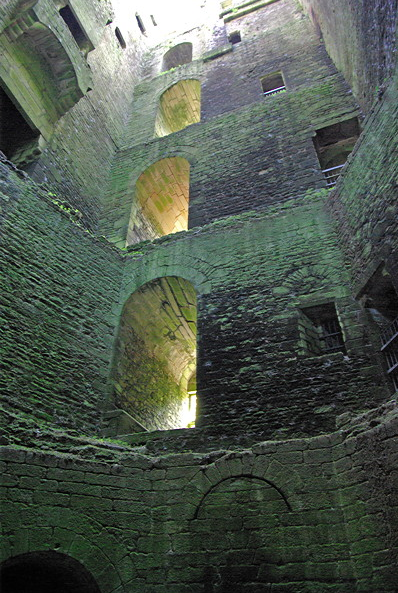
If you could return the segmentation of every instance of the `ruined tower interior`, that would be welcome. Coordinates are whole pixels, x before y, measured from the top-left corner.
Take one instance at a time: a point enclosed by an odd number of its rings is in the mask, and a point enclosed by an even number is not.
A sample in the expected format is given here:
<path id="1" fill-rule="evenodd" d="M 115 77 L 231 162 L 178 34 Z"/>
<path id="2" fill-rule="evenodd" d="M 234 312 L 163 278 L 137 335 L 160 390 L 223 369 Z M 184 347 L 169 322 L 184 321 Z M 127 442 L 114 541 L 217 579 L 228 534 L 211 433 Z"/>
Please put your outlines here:
<path id="1" fill-rule="evenodd" d="M 397 593 L 397 535 L 398 235 L 398 75 L 396 65 L 397 0 L 4 0 L 0 7 L 0 126 L 2 413 L 2 593 L 311 593 Z"/>

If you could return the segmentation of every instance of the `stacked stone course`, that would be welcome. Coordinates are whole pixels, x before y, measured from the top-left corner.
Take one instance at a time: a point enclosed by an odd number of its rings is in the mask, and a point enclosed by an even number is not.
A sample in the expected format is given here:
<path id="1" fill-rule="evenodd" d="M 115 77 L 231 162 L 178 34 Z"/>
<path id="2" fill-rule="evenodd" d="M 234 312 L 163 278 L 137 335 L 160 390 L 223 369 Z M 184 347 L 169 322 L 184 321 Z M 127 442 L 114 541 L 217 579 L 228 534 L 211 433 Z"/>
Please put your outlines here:
<path id="1" fill-rule="evenodd" d="M 1 483 L 4 516 L 2 557 L 5 575 L 14 565 L 23 574 L 34 559 L 47 575 L 65 562 L 71 576 L 79 565 L 91 578 L 76 576 L 74 593 L 260 593 L 395 592 L 397 579 L 397 438 L 396 401 L 363 293 L 375 271 L 382 268 L 398 294 L 396 206 L 397 79 L 393 75 L 396 2 L 387 0 L 383 14 L 377 0 L 367 12 L 364 2 L 303 0 L 303 10 L 292 0 L 224 4 L 223 18 L 171 33 L 160 43 L 146 3 L 138 1 L 124 22 L 120 2 L 69 1 L 95 48 L 87 56 L 93 87 L 54 123 L 41 155 L 27 175 L 1 154 L 0 179 L 2 238 L 0 257 L 7 289 L 2 296 L 2 373 L 3 417 Z M 142 371 L 162 367 L 147 344 L 137 338 L 141 356 L 123 367 L 119 341 L 129 298 L 165 277 L 185 284 L 197 297 L 197 420 L 195 429 L 163 430 L 165 376 Z M 188 230 L 155 238 L 134 188 L 142 173 L 163 158 L 186 158 L 190 175 Z M 363 132 L 334 189 L 328 192 L 313 143 L 315 130 L 358 116 Z M 164 137 L 156 136 L 155 125 L 162 93 L 183 79 L 201 82 L 201 120 Z M 313 353 L 306 347 L 301 321 L 307 309 L 334 306 L 344 342 L 344 351 Z M 194 60 L 162 73 L 163 56 L 172 46 L 192 41 Z M 265 98 L 262 93 L 260 77 L 281 70 L 287 91 Z M 0 43 L 22 5 L 14 0 L 1 9 Z M 144 432 L 144 418 L 128 417 L 136 409 L 149 409 L 150 432 Z M 18 52 L 8 39 L 6 68 L 10 71 Z M 73 38 L 59 20 L 61 42 L 73 45 Z M 178 314 L 187 323 L 191 299 L 185 299 Z M 114 33 L 117 25 L 127 44 L 123 49 Z M 241 43 L 229 43 L 230 34 L 239 30 Z M 122 404 L 139 392 L 141 401 Z M 145 33 L 139 30 L 137 16 L 147 25 Z M 162 332 L 175 339 L 166 322 Z M 140 233 L 130 232 L 132 220 Z"/>

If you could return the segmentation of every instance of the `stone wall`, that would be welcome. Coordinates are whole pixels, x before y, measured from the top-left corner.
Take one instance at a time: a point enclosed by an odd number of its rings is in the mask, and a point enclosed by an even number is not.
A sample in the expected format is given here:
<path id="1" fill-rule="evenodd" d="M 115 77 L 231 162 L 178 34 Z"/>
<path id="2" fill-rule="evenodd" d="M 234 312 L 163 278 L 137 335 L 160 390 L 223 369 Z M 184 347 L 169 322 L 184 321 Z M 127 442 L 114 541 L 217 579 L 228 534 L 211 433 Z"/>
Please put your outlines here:
<path id="1" fill-rule="evenodd" d="M 117 245 L 124 246 L 131 212 L 136 212 L 137 226 L 142 227 L 141 240 L 154 238 L 144 232 L 146 224 L 135 194 L 135 184 L 145 169 L 160 159 L 175 156 L 186 158 L 190 163 L 189 228 L 200 226 L 216 219 L 251 210 L 265 209 L 271 204 L 289 199 L 309 189 L 324 187 L 325 183 L 312 141 L 317 129 L 358 115 L 349 90 L 319 43 L 308 20 L 291 3 L 283 0 L 232 22 L 235 27 L 257 27 L 253 37 L 242 37 L 242 42 L 233 46 L 233 51 L 211 60 L 195 60 L 136 86 L 134 104 L 134 115 L 126 132 L 123 150 L 118 152 L 113 169 L 106 204 L 102 214 L 101 232 Z M 166 89 L 183 79 L 192 79 L 201 81 L 201 121 L 177 132 L 161 138 L 154 138 L 156 117 L 160 99 Z M 283 71 L 287 92 L 267 97 L 263 96 L 260 77 L 279 69 Z"/>
<path id="2" fill-rule="evenodd" d="M 302 5 L 312 20 L 319 34 L 324 40 L 326 49 L 339 70 L 342 72 L 353 91 L 362 108 L 367 112 L 370 108 L 377 93 L 384 91 L 389 78 L 393 73 L 396 60 L 396 44 L 397 4 L 396 0 L 352 0 L 342 3 L 338 0 L 301 0 Z"/>
<path id="3" fill-rule="evenodd" d="M 393 593 L 396 589 L 396 569 L 394 561 L 396 544 L 387 526 L 396 516 L 397 502 L 393 492 L 396 476 L 386 455 L 396 455 L 397 424 L 389 407 L 370 417 L 356 419 L 342 431 L 317 438 L 279 442 L 262 442 L 243 450 L 232 446 L 229 450 L 186 452 L 153 457 L 142 447 L 134 451 L 121 446 L 81 442 L 79 451 L 60 452 L 4 449 L 2 460 L 2 486 L 6 494 L 3 548 L 3 558 L 30 552 L 52 550 L 75 558 L 90 571 L 103 593 L 114 591 L 162 593 L 171 588 L 178 593 L 195 592 L 247 591 L 320 592 L 344 592 L 355 591 Z M 373 428 L 365 428 L 371 420 Z"/>
<path id="4" fill-rule="evenodd" d="M 398 294 L 398 258 L 396 240 L 398 234 L 396 210 L 397 200 L 397 182 L 398 168 L 396 156 L 398 132 L 397 125 L 397 114 L 398 70 L 387 90 L 374 105 L 364 124 L 364 131 L 351 158 L 344 175 L 331 195 L 330 210 L 336 220 L 338 233 L 343 249 L 350 264 L 356 295 L 362 289 L 380 263 L 384 262 Z"/>
<path id="5" fill-rule="evenodd" d="M 178 276 L 190 281 L 196 289 L 198 297 L 198 363 L 199 425 L 221 433 L 245 433 L 255 430 L 269 438 L 278 434 L 311 434 L 333 429 L 336 415 L 350 409 L 368 409 L 387 394 L 378 377 L 380 372 L 375 352 L 369 341 L 368 328 L 360 317 L 358 304 L 352 299 L 343 261 L 328 216 L 323 212 L 324 198 L 315 192 L 309 192 L 306 196 L 256 215 L 248 214 L 213 223 L 204 227 L 129 248 L 120 300 L 120 307 L 145 283 L 162 276 Z M 342 353 L 313 356 L 300 347 L 299 314 L 301 308 L 322 304 L 335 301 L 347 349 L 347 356 Z"/>
<path id="6" fill-rule="evenodd" d="M 52 91 L 48 81 L 44 90 L 42 80 L 49 68 L 41 69 L 42 55 L 34 66 L 26 60 L 32 60 L 39 45 L 36 41 L 25 56 L 21 51 L 25 35 L 20 35 L 10 42 L 8 32 L 17 18 L 23 19 L 29 11 L 26 5 L 17 7 L 11 4 L 4 16 L 4 23 L 9 26 L 0 38 L 5 55 L 0 74 L 17 104 L 22 102 L 12 82 L 19 79 L 14 77 L 16 70 L 23 88 L 25 115 L 43 133 L 42 154 L 30 168 L 30 173 L 35 180 L 49 185 L 54 193 L 58 193 L 74 207 L 82 211 L 84 223 L 91 229 L 95 228 L 103 194 L 107 182 L 112 161 L 127 120 L 134 86 L 139 80 L 142 64 L 142 57 L 147 45 L 136 24 L 134 14 L 130 15 L 129 10 L 118 5 L 115 12 L 108 2 L 82 2 L 74 0 L 70 3 L 94 48 L 84 57 L 54 5 L 43 0 L 31 4 L 40 17 L 40 27 L 42 22 L 47 24 L 61 55 L 65 51 L 75 56 L 74 66 L 76 72 L 66 73 L 63 80 L 57 80 L 57 67 L 52 74 L 54 84 L 59 85 L 61 95 L 65 90 L 65 86 L 78 72 L 77 67 L 84 70 L 91 80 L 68 107 L 68 111 L 59 111 L 60 98 L 55 95 L 52 103 L 48 101 Z M 118 26 L 123 32 L 127 47 L 121 47 L 114 30 Z M 53 116 L 48 122 L 48 116 L 52 109 Z"/>
<path id="7" fill-rule="evenodd" d="M 19 179 L 13 171 L 1 163 L 0 189 L 2 233 L 1 258 L 4 275 L 2 302 L 2 374 L 1 387 L 5 410 L 3 424 L 12 441 L 27 438 L 31 428 L 51 423 L 56 427 L 68 426 L 93 431 L 99 422 L 98 406 L 104 396 L 112 347 L 115 321 L 112 311 L 113 305 L 117 300 L 122 270 L 122 261 L 118 253 L 99 240 L 95 239 L 80 226 L 79 215 L 58 202 L 52 193 L 41 189 L 26 176 Z"/>

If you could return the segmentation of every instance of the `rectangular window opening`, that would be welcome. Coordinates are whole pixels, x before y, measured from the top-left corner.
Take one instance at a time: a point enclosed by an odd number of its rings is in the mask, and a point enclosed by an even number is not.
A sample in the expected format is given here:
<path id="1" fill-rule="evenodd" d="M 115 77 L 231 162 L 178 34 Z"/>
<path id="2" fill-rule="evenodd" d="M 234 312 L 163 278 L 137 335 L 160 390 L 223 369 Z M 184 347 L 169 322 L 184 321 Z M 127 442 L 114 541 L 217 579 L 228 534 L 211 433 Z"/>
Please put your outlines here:
<path id="1" fill-rule="evenodd" d="M 300 309 L 299 329 L 301 342 L 304 343 L 305 351 L 309 354 L 317 356 L 329 353 L 340 352 L 346 353 L 346 350 L 342 331 L 335 307 L 334 303 L 328 303 L 324 304 Z"/>
<path id="2" fill-rule="evenodd" d="M 286 91 L 286 87 L 284 81 L 281 71 L 277 71 L 265 76 L 261 78 L 262 91 L 264 96 L 269 96 L 280 93 Z"/>
<path id="3" fill-rule="evenodd" d="M 95 48 L 94 47 L 87 37 L 69 5 L 66 5 L 58 11 L 60 15 L 66 24 L 75 40 L 79 48 L 85 56 L 86 55 Z"/>
<path id="4" fill-rule="evenodd" d="M 326 181 L 327 187 L 332 187 L 334 186 L 349 155 L 352 151 L 360 133 L 358 118 L 355 117 L 317 130 L 313 141 L 320 165 L 321 169 Z"/>

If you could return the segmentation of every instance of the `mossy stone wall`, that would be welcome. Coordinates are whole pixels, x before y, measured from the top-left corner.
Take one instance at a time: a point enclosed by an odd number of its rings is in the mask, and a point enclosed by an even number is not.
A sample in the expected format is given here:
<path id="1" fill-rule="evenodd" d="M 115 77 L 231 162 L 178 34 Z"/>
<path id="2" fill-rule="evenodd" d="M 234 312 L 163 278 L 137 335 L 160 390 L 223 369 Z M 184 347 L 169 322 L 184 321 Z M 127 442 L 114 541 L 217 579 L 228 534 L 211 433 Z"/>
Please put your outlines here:
<path id="1" fill-rule="evenodd" d="M 349 264 L 356 295 L 362 289 L 380 264 L 384 263 L 398 294 L 398 249 L 396 241 L 398 234 L 397 201 L 397 180 L 398 168 L 397 164 L 398 116 L 397 106 L 398 86 L 398 69 L 382 98 L 375 103 L 365 122 L 364 131 L 347 167 L 346 172 L 331 195 L 330 210 L 336 221 L 336 227 L 341 244 Z"/>
<path id="2" fill-rule="evenodd" d="M 56 550 L 78 560 L 92 573 L 102 591 L 161 593 L 171 589 L 179 593 L 228 590 L 247 591 L 269 590 L 308 593 L 344 592 L 357 591 L 393 593 L 396 589 L 395 544 L 389 526 L 396 516 L 398 502 L 391 495 L 397 483 L 390 454 L 396 454 L 397 422 L 391 409 L 386 408 L 377 414 L 354 421 L 342 431 L 318 438 L 261 442 L 243 450 L 231 441 L 228 450 L 185 452 L 154 457 L 142 446 L 136 451 L 104 444 L 83 448 L 74 454 L 5 448 L 2 455 L 2 489 L 5 494 L 3 508 L 5 514 L 2 558 L 38 550 Z M 372 420 L 373 428 L 365 427 Z"/>
<path id="3" fill-rule="evenodd" d="M 323 37 L 326 49 L 339 70 L 342 72 L 364 111 L 368 112 L 379 91 L 383 92 L 390 76 L 393 74 L 396 61 L 396 46 L 397 4 L 395 0 L 374 0 L 370 3 L 365 0 L 352 0 L 342 3 L 338 0 L 300 0 L 306 12 L 310 17 L 319 35 Z"/>
<path id="4" fill-rule="evenodd" d="M 2 233 L 1 258 L 4 277 L 2 304 L 2 374 L 1 387 L 5 410 L 3 421 L 12 441 L 23 438 L 32 426 L 49 423 L 58 428 L 66 426 L 93 432 L 100 422 L 99 405 L 104 398 L 114 337 L 115 318 L 112 309 L 117 301 L 122 272 L 122 260 L 117 252 L 92 236 L 69 218 L 75 218 L 79 223 L 79 216 L 74 211 L 56 204 L 56 197 L 46 190 L 41 189 L 25 176 L 21 179 L 5 165 L 1 164 L 0 188 Z"/>
<path id="5" fill-rule="evenodd" d="M 220 218 L 251 210 L 266 209 L 269 205 L 287 200 L 307 190 L 326 186 L 312 141 L 316 130 L 330 124 L 353 117 L 358 113 L 350 91 L 319 43 L 308 20 L 288 2 L 284 0 L 239 19 L 248 25 L 256 17 L 257 32 L 254 36 L 245 38 L 231 52 L 211 61 L 197 60 L 136 86 L 133 117 L 126 132 L 123 149 L 116 154 L 106 204 L 102 213 L 101 232 L 119 245 L 124 247 L 131 211 L 138 210 L 137 219 L 143 218 L 135 192 L 135 185 L 142 172 L 159 159 L 176 156 L 184 157 L 190 162 L 189 229 Z M 183 79 L 197 79 L 201 81 L 201 121 L 166 137 L 154 139 L 155 122 L 160 97 L 166 88 Z M 261 76 L 279 69 L 283 70 L 288 92 L 263 97 L 260 80 Z"/>

